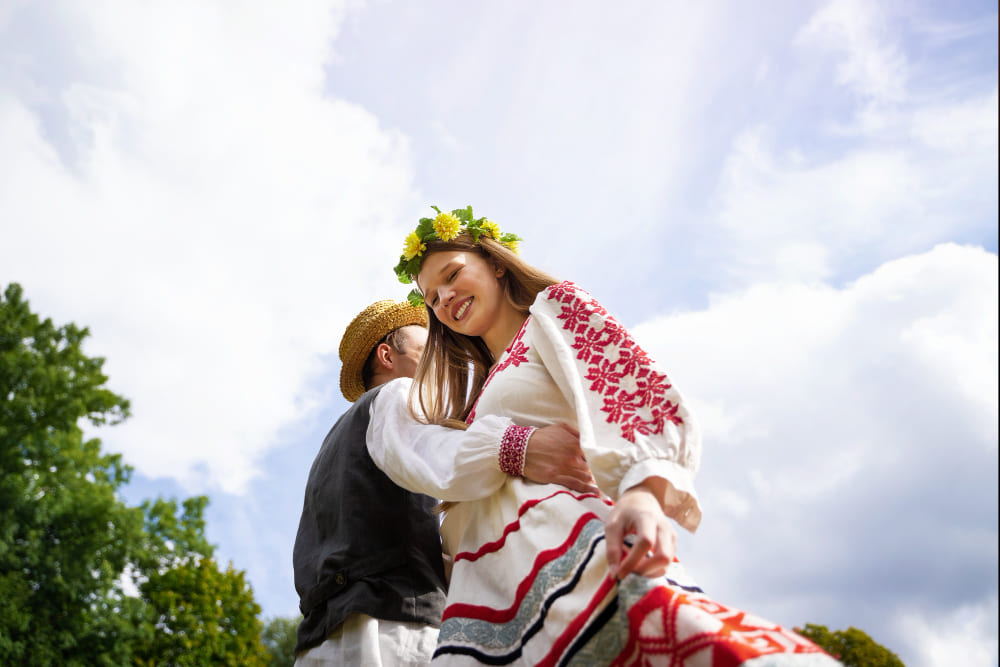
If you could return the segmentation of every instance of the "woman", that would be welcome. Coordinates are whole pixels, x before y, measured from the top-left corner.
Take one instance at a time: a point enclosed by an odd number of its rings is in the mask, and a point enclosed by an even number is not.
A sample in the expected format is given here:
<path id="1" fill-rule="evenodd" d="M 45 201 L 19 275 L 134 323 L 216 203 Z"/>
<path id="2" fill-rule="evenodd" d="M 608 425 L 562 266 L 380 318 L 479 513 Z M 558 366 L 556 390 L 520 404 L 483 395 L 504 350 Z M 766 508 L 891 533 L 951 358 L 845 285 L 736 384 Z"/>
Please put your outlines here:
<path id="1" fill-rule="evenodd" d="M 515 253 L 518 237 L 500 233 L 497 225 L 466 208 L 424 219 L 408 238 L 396 272 L 402 282 L 417 281 L 411 300 L 425 300 L 429 317 L 429 339 L 413 385 L 413 402 L 430 423 L 453 424 L 501 416 L 535 426 L 564 422 L 575 426 L 601 494 L 578 494 L 558 486 L 533 484 L 518 477 L 530 429 L 510 426 L 500 449 L 501 468 L 510 477 L 484 479 L 482 487 L 452 483 L 497 453 L 483 450 L 428 464 L 428 442 L 397 453 L 394 479 L 414 489 L 451 501 L 441 529 L 445 551 L 455 560 L 435 660 L 435 664 L 634 664 L 639 663 L 735 665 L 766 655 L 758 664 L 838 664 L 813 644 L 783 628 L 711 601 L 687 577 L 674 557 L 675 535 L 668 517 L 693 532 L 702 518 L 693 480 L 700 454 L 699 434 L 685 403 L 666 376 L 630 336 L 591 296 L 571 283 L 561 283 L 524 263 Z"/>

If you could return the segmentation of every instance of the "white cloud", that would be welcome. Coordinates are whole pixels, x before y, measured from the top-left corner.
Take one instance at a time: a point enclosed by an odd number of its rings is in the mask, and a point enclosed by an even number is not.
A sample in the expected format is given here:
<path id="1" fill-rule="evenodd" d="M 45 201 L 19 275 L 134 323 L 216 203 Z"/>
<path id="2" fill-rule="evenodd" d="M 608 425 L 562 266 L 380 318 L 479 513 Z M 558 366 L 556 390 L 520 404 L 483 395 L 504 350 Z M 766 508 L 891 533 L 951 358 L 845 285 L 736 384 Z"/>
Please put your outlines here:
<path id="1" fill-rule="evenodd" d="M 997 89 L 987 95 L 933 107 L 920 107 L 899 117 L 902 138 L 880 134 L 864 146 L 830 157 L 806 162 L 793 153 L 774 150 L 770 132 L 760 128 L 747 131 L 737 139 L 723 169 L 718 190 L 719 211 L 707 233 L 733 283 L 764 279 L 825 280 L 835 276 L 860 258 L 883 260 L 953 238 L 976 233 L 997 212 Z"/>
<path id="2" fill-rule="evenodd" d="M 404 292 L 387 271 L 414 201 L 412 157 L 405 137 L 384 128 L 363 108 L 323 95 L 324 65 L 344 15 L 343 2 L 310 2 L 288 7 L 266 3 L 158 3 L 138 5 L 88 3 L 26 8 L 10 17 L 8 30 L 22 30 L 19 19 L 32 12 L 28 25 L 73 21 L 66 53 L 82 54 L 83 64 L 32 81 L 49 94 L 31 97 L 11 82 L 0 97 L 0 224 L 4 229 L 0 258 L 0 282 L 21 281 L 36 310 L 59 321 L 72 320 L 92 327 L 91 353 L 106 355 L 111 387 L 132 399 L 134 417 L 126 425 L 99 434 L 145 475 L 177 477 L 193 488 L 243 489 L 265 448 L 275 443 L 279 429 L 299 418 L 335 387 L 309 387 L 321 371 L 330 371 L 341 332 L 351 316 L 373 298 Z M 43 39 L 19 61 L 34 64 L 45 57 Z"/>
<path id="3" fill-rule="evenodd" d="M 983 232 L 997 217 L 998 112 L 996 79 L 982 81 L 978 72 L 939 71 L 924 61 L 913 67 L 899 44 L 906 17 L 886 6 L 852 0 L 835 0 L 822 6 L 794 37 L 792 55 L 814 78 L 826 63 L 836 68 L 831 96 L 816 104 L 815 117 L 796 119 L 809 128 L 802 140 L 799 128 L 787 128 L 780 122 L 763 122 L 745 127 L 736 137 L 724 162 L 715 195 L 716 209 L 707 214 L 704 245 L 732 286 L 765 279 L 826 280 L 855 276 L 887 260 L 950 240 L 984 242 Z M 951 85 L 932 87 L 927 82 L 946 78 Z M 847 92 L 840 105 L 829 101 Z"/>
<path id="4" fill-rule="evenodd" d="M 906 657 L 924 652 L 886 609 L 914 610 L 917 619 L 995 594 L 997 552 L 996 509 L 998 334 L 997 256 L 974 247 L 946 244 L 922 254 L 891 261 L 839 290 L 821 284 L 769 283 L 713 297 L 707 309 L 658 319 L 633 328 L 636 336 L 698 407 L 706 405 L 704 466 L 698 478 L 707 514 L 698 535 L 685 539 L 681 555 L 711 593 L 790 625 L 818 622 L 840 628 L 858 626 Z"/>
<path id="5" fill-rule="evenodd" d="M 954 665 L 973 665 L 994 666 L 998 664 L 998 641 L 997 637 L 998 607 L 997 597 L 989 601 L 975 605 L 966 606 L 944 613 L 909 612 L 902 614 L 898 621 L 901 635 L 912 637 L 919 648 L 917 659 L 906 663 L 914 667 L 950 667 Z"/>
<path id="6" fill-rule="evenodd" d="M 978 154 L 990 146 L 996 147 L 998 139 L 998 124 L 997 120 L 998 100 L 997 89 L 993 93 L 984 97 L 964 99 L 953 104 L 928 105 L 916 110 L 910 118 L 912 135 L 916 141 L 929 149 L 950 153 Z"/>
<path id="7" fill-rule="evenodd" d="M 868 103 L 879 105 L 901 101 L 905 96 L 909 68 L 903 52 L 891 39 L 887 24 L 888 18 L 882 5 L 861 0 L 832 0 L 818 10 L 795 38 L 796 44 L 829 49 L 843 56 L 836 68 L 836 82 L 850 89 Z"/>

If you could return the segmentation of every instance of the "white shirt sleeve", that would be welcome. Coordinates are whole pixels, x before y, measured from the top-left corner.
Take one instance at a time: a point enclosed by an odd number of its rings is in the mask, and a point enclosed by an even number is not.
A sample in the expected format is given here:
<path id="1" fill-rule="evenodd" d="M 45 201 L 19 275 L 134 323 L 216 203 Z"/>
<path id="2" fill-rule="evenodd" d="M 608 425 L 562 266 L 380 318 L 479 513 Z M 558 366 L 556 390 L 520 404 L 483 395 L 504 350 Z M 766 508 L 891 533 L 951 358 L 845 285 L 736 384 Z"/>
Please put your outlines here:
<path id="1" fill-rule="evenodd" d="M 498 451 L 505 429 L 513 423 L 510 419 L 492 415 L 481 417 L 465 431 L 417 422 L 410 410 L 409 395 L 412 379 L 400 378 L 385 384 L 372 404 L 367 437 L 368 451 L 374 462 L 392 481 L 406 489 L 447 501 L 465 501 L 481 499 L 490 495 L 506 482 L 508 476 L 499 470 Z"/>

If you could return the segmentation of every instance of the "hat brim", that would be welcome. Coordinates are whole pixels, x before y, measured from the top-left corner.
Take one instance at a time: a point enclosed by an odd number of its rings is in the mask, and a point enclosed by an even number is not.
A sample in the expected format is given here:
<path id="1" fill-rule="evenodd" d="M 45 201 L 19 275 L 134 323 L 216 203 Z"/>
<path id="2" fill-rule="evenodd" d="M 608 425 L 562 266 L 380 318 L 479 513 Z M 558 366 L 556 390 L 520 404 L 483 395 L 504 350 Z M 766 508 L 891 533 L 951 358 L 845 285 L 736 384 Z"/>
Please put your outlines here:
<path id="1" fill-rule="evenodd" d="M 339 353 L 342 364 L 340 378 L 340 386 L 342 394 L 348 401 L 353 403 L 366 391 L 362 378 L 364 365 L 371 351 L 382 338 L 395 329 L 410 325 L 428 326 L 426 308 L 414 306 L 407 301 L 397 302 L 390 300 L 383 300 L 372 304 L 359 313 L 346 328 L 340 344 Z"/>

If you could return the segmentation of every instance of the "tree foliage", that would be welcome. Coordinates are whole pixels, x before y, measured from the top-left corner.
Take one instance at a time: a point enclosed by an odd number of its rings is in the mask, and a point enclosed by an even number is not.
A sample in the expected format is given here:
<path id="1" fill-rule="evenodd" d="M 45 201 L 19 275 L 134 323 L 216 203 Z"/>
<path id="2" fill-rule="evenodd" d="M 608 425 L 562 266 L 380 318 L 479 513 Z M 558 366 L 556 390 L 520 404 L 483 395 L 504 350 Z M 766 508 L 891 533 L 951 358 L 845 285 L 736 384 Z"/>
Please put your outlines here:
<path id="1" fill-rule="evenodd" d="M 265 624 L 262 639 L 263 643 L 267 650 L 269 658 L 268 667 L 292 667 L 295 660 L 295 649 L 297 637 L 297 629 L 303 617 L 274 617 Z"/>
<path id="2" fill-rule="evenodd" d="M 267 652 L 260 640 L 261 624 L 257 617 L 260 610 L 241 572 L 235 571 L 231 563 L 223 573 L 211 559 L 190 559 L 153 576 L 142 585 L 143 598 L 152 614 L 155 631 L 148 642 L 142 642 L 137 658 L 140 664 L 156 665 L 165 664 L 196 667 L 202 665 L 263 666 L 267 664 Z"/>
<path id="3" fill-rule="evenodd" d="M 222 572 L 212 559 L 213 549 L 204 536 L 206 497 L 187 498 L 179 511 L 175 501 L 159 499 L 131 508 L 118 497 L 118 490 L 129 481 L 131 470 L 117 454 L 103 453 L 99 439 L 85 438 L 81 423 L 116 424 L 129 417 L 129 402 L 106 387 L 102 358 L 88 357 L 81 348 L 89 330 L 70 324 L 58 327 L 32 313 L 19 285 L 11 283 L 0 298 L 0 664 L 65 665 L 170 664 L 265 665 L 267 656 L 260 639 L 259 609 L 242 573 L 230 566 Z"/>
<path id="4" fill-rule="evenodd" d="M 111 593 L 142 528 L 141 510 L 124 506 L 116 497 L 115 490 L 128 480 L 130 471 L 118 455 L 102 454 L 99 441 L 84 438 L 79 422 L 87 419 L 93 424 L 117 423 L 128 416 L 128 401 L 104 387 L 103 359 L 86 357 L 80 346 L 89 332 L 70 324 L 60 328 L 30 312 L 19 285 L 9 285 L 0 304 L 0 598 L 0 663 L 9 664 L 83 663 L 95 651 L 116 663 L 123 657 L 114 650 L 114 636 L 123 630 L 113 619 L 94 612 Z"/>
<path id="5" fill-rule="evenodd" d="M 806 624 L 805 628 L 796 628 L 797 633 L 811 640 L 830 654 L 837 658 L 847 667 L 904 667 L 903 663 L 896 654 L 876 642 L 863 631 L 853 627 L 843 631 L 831 631 L 824 625 Z"/>

